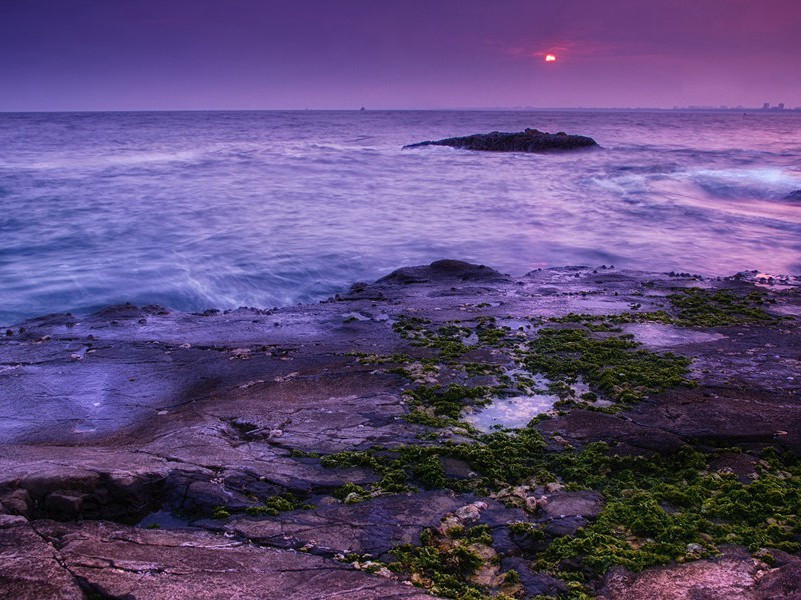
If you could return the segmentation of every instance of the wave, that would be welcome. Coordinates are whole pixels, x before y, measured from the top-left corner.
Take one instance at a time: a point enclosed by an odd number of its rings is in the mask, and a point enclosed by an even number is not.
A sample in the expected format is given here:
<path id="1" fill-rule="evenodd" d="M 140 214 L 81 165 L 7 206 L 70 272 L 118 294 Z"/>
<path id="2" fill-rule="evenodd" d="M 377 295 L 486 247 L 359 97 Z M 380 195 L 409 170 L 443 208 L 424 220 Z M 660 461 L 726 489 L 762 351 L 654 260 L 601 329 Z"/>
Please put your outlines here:
<path id="1" fill-rule="evenodd" d="M 747 199 L 784 199 L 790 192 L 801 188 L 801 178 L 784 169 L 776 168 L 754 168 L 750 169 L 719 169 L 715 170 L 703 169 L 692 170 L 685 173 L 683 177 L 711 197 L 728 200 Z"/>

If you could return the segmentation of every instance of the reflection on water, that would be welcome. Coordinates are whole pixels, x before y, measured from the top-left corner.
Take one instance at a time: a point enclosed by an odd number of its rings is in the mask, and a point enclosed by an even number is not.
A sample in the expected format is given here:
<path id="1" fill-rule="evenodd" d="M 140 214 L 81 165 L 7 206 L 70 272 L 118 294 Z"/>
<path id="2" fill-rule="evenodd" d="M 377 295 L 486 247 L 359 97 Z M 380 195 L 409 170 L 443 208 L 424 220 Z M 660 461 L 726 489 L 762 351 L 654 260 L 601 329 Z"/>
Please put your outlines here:
<path id="1" fill-rule="evenodd" d="M 547 412 L 553 408 L 554 403 L 560 399 L 556 396 L 543 394 L 519 396 L 494 400 L 491 405 L 466 414 L 464 420 L 480 431 L 488 432 L 496 428 L 523 428 L 536 416 Z"/>
<path id="2" fill-rule="evenodd" d="M 0 324 L 54 311 L 87 310 L 116 302 L 157 303 L 187 311 L 246 305 L 264 307 L 320 299 L 358 280 L 372 280 L 399 266 L 452 257 L 487 263 L 517 276 L 538 267 L 583 264 L 718 274 L 756 268 L 769 273 L 801 273 L 801 203 L 784 198 L 801 185 L 801 114 L 517 112 L 323 112 L 1 114 L 0 125 Z M 552 155 L 478 153 L 439 147 L 401 150 L 408 142 L 483 131 L 520 130 L 527 127 L 592 135 L 604 147 L 599 151 Z"/>

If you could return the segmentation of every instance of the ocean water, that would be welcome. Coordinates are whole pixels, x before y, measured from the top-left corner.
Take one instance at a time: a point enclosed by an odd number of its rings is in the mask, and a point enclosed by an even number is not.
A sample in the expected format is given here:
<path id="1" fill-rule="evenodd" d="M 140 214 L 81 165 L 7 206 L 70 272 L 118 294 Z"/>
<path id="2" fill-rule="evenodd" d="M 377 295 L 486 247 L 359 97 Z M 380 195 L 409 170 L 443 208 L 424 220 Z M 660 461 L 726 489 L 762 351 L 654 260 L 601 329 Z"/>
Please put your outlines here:
<path id="1" fill-rule="evenodd" d="M 783 199 L 791 191 L 801 189 L 801 113 L 559 112 L 444 111 L 440 112 L 296 112 L 231 112 L 0 114 L 0 324 L 57 311 L 87 311 L 117 302 L 155 303 L 182 310 L 247 306 L 269 307 L 324 298 L 358 280 L 373 280 L 398 267 L 448 257 L 485 263 L 517 276 L 538 267 L 584 264 L 726 275 L 748 269 L 787 274 L 801 274 L 801 202 Z M 400 146 L 415 141 L 494 130 L 517 131 L 527 127 L 591 135 L 604 147 L 599 151 L 546 155 L 476 153 L 437 146 L 403 151 Z"/>

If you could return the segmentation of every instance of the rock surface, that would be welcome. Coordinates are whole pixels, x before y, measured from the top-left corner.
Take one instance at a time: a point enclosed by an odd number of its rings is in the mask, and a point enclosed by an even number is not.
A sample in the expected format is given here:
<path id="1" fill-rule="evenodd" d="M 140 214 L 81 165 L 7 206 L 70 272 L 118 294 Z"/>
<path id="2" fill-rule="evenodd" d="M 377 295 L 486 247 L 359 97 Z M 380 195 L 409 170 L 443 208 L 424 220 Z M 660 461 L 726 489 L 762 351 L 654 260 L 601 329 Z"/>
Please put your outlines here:
<path id="1" fill-rule="evenodd" d="M 52 598 L 139 598 L 171 600 L 177 598 L 283 598 L 300 600 L 329 598 L 366 600 L 375 598 L 414 599 L 430 597 L 417 590 L 394 581 L 355 570 L 330 560 L 308 554 L 257 547 L 243 541 L 227 539 L 200 531 L 152 531 L 105 523 L 86 523 L 79 525 L 67 525 L 50 522 L 37 522 L 34 526 L 24 525 L 2 530 L 3 571 L 0 580 L 4 597 L 25 600 Z"/>
<path id="2" fill-rule="evenodd" d="M 506 493 L 515 508 L 468 489 L 479 476 L 467 456 L 410 466 L 416 476 L 407 492 L 369 495 L 387 474 L 359 457 L 366 449 L 387 455 L 398 449 L 476 443 L 467 429 L 404 418 L 414 409 L 409 393 L 424 381 L 465 386 L 492 385 L 499 370 L 515 374 L 514 349 L 535 339 L 543 326 L 577 314 L 618 315 L 622 328 L 652 352 L 670 351 L 693 359 L 688 374 L 695 386 L 673 387 L 607 412 L 590 400 L 576 400 L 535 425 L 551 453 L 607 441 L 620 455 L 663 456 L 688 448 L 738 447 L 738 452 L 717 454 L 710 468 L 744 482 L 753 481 L 761 467 L 757 453 L 769 445 L 801 456 L 801 298 L 797 277 L 779 287 L 757 286 L 753 273 L 718 279 L 581 267 L 538 270 L 518 278 L 459 261 L 439 261 L 425 267 L 405 267 L 372 284 L 355 284 L 349 291 L 324 302 L 269 311 L 253 309 L 186 314 L 155 307 L 117 306 L 89 316 L 51 315 L 10 327 L 0 346 L 0 598 L 172 598 L 176 597 L 423 598 L 427 592 L 407 584 L 428 585 L 425 577 L 363 566 L 371 561 L 393 562 L 397 547 L 418 547 L 435 535 L 444 549 L 456 532 L 481 526 L 489 533 L 473 545 L 493 569 L 480 571 L 482 585 L 517 595 L 561 593 L 567 584 L 535 569 L 532 558 L 554 539 L 570 536 L 597 519 L 607 503 L 598 491 L 570 491 L 533 481 Z M 595 590 L 611 598 L 699 598 L 725 592 L 729 597 L 767 598 L 769 593 L 797 594 L 798 562 L 792 555 L 772 569 L 737 548 L 724 557 L 649 569 L 638 575 L 613 571 Z M 764 294 L 770 320 L 703 327 L 685 325 L 668 298 L 684 289 L 723 291 L 739 299 Z M 441 490 L 423 477 L 441 471 L 460 484 Z M 321 459 L 344 451 L 357 453 L 352 461 L 332 468 Z M 671 311 L 674 322 L 638 321 L 637 315 Z M 536 534 L 511 531 L 514 523 L 530 523 Z M 519 583 L 501 582 L 510 568 L 516 572 Z M 288 506 L 269 503 L 284 496 L 298 499 Z M 492 344 L 499 331 L 510 339 L 506 345 Z M 467 372 L 455 366 L 453 355 L 470 366 Z"/>
<path id="3" fill-rule="evenodd" d="M 425 141 L 404 146 L 404 148 L 414 148 L 426 146 L 448 146 L 478 151 L 544 153 L 566 151 L 598 147 L 597 142 L 590 137 L 577 135 L 569 135 L 563 132 L 553 134 L 533 129 L 527 129 L 522 132 L 511 133 L 505 132 L 493 132 L 486 134 L 474 134 L 469 136 L 448 138 L 434 141 Z"/>
<path id="4" fill-rule="evenodd" d="M 780 598 L 789 600 L 801 598 L 801 560 L 793 559 L 782 565 L 772 568 L 738 548 L 730 548 L 720 558 L 655 569 L 636 575 L 621 569 L 614 570 L 607 576 L 605 588 L 599 593 L 599 598 L 610 600 L 622 600 L 630 598 L 651 598 L 655 600 L 687 600 L 721 598 L 733 600 L 772 600 Z"/>

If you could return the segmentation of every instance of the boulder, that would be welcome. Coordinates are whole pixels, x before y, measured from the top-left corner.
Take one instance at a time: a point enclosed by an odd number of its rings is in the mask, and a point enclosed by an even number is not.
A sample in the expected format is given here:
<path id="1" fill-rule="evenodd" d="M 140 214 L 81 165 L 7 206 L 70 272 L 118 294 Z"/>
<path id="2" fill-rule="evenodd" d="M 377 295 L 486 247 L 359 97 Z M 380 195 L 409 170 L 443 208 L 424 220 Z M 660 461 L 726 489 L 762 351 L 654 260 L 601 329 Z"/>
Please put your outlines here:
<path id="1" fill-rule="evenodd" d="M 436 261 L 424 266 L 403 267 L 396 270 L 379 280 L 377 284 L 430 284 L 436 282 L 479 282 L 483 283 L 504 282 L 510 282 L 508 277 L 491 268 L 483 265 L 477 265 L 457 260 L 445 259 Z"/>

